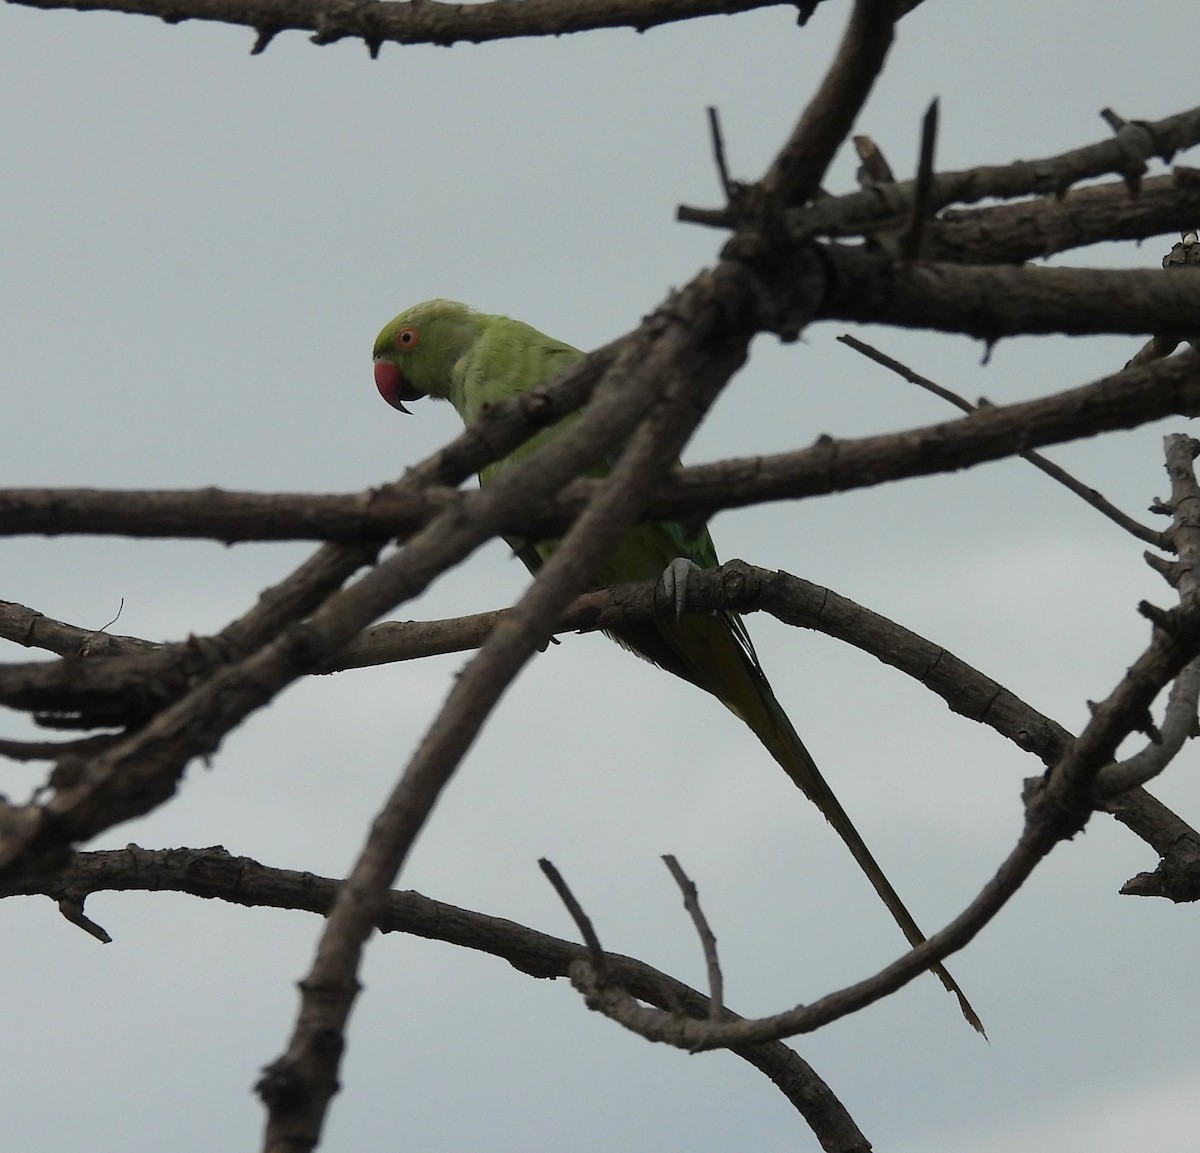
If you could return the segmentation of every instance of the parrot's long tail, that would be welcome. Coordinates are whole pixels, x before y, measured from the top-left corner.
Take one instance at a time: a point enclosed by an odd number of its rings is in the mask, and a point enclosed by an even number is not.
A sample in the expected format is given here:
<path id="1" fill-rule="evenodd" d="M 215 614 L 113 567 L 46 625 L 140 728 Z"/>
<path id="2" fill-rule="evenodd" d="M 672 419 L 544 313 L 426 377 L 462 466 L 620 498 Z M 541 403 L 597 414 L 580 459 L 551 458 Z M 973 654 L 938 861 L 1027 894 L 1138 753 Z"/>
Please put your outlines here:
<path id="1" fill-rule="evenodd" d="M 923 944 L 926 939 L 818 769 L 773 692 L 760 667 L 746 631 L 734 613 L 689 614 L 673 621 L 662 618 L 643 624 L 622 625 L 609 634 L 626 647 L 714 695 L 747 724 L 788 775 L 825 816 L 838 833 L 913 947 Z M 929 967 L 947 989 L 955 995 L 966 1020 L 986 1037 L 980 1019 L 953 978 L 939 962 Z"/>
<path id="2" fill-rule="evenodd" d="M 748 669 L 755 681 L 761 709 L 739 707 L 733 709 L 746 722 L 793 781 L 820 810 L 844 842 L 903 932 L 910 945 L 915 947 L 925 942 L 926 938 L 870 851 L 832 790 L 824 779 L 755 661 Z M 978 1032 L 986 1037 L 982 1022 L 955 980 L 942 964 L 936 963 L 929 969 L 957 999 L 963 1016 Z"/>

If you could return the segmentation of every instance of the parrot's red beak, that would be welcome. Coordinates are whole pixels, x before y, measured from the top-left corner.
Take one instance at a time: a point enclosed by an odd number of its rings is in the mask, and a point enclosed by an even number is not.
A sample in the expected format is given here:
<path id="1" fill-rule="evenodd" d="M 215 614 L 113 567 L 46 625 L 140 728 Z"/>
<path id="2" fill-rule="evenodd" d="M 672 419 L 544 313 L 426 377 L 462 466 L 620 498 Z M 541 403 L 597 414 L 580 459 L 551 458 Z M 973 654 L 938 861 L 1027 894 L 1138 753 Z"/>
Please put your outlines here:
<path id="1" fill-rule="evenodd" d="M 374 362 L 374 378 L 377 390 L 387 403 L 407 415 L 409 411 L 401 401 L 419 399 L 423 394 L 413 388 L 408 384 L 400 370 L 394 363 L 378 358 Z"/>

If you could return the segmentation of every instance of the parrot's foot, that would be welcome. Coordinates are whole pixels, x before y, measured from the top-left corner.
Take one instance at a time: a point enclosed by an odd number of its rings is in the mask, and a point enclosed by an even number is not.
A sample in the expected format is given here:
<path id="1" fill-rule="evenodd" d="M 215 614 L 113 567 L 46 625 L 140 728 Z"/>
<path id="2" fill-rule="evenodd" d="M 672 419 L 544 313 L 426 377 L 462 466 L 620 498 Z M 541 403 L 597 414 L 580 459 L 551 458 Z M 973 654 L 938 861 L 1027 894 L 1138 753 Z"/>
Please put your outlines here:
<path id="1" fill-rule="evenodd" d="M 681 617 L 686 608 L 687 596 L 687 584 L 692 572 L 700 570 L 700 566 L 686 557 L 677 557 L 666 567 L 660 579 L 660 587 L 668 598 L 674 605 L 676 619 Z"/>

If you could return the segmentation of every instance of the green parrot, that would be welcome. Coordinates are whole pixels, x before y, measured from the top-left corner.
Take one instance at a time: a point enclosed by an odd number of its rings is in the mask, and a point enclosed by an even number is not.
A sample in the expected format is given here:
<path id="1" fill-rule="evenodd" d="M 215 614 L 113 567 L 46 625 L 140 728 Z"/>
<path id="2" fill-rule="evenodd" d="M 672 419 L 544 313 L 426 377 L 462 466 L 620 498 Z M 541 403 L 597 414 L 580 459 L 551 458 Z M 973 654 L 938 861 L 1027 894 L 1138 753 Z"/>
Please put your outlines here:
<path id="1" fill-rule="evenodd" d="M 657 578 L 676 599 L 677 617 L 620 625 L 609 634 L 626 648 L 713 695 L 749 726 L 771 755 L 834 827 L 913 947 L 926 939 L 816 766 L 774 694 L 760 666 L 743 621 L 733 612 L 682 615 L 688 570 L 716 566 L 719 562 L 707 528 L 690 531 L 675 521 L 636 524 L 623 536 L 594 576 L 593 587 Z M 481 313 L 451 300 L 435 299 L 411 306 L 380 331 L 373 350 L 375 385 L 386 402 L 407 414 L 404 404 L 428 396 L 450 401 L 467 426 L 477 419 L 486 406 L 542 384 L 581 359 L 585 354 L 514 319 Z M 482 469 L 481 485 L 537 448 L 561 428 L 561 424 L 540 431 L 508 457 Z M 983 1025 L 953 978 L 940 963 L 931 969 L 956 997 L 968 1022 L 982 1034 Z M 556 540 L 516 545 L 516 552 L 533 573 L 556 547 Z"/>

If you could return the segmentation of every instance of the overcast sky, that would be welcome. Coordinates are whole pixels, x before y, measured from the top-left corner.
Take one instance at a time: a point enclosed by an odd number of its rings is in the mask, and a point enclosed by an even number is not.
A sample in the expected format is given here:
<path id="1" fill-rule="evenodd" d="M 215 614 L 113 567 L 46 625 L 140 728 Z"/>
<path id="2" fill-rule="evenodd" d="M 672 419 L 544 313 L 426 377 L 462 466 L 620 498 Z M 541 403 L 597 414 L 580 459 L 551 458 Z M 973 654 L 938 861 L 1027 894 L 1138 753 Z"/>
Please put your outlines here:
<path id="1" fill-rule="evenodd" d="M 429 401 L 405 419 L 384 407 L 371 384 L 370 349 L 378 328 L 405 305 L 438 294 L 518 317 L 585 349 L 618 335 L 716 256 L 721 235 L 673 223 L 676 205 L 718 203 L 703 108 L 720 107 L 735 176 L 760 175 L 828 62 L 848 5 L 830 1 L 803 30 L 787 7 L 669 28 L 440 49 L 388 45 L 373 63 L 360 43 L 317 48 L 292 32 L 252 59 L 247 29 L 0 7 L 0 390 L 0 484 L 350 491 L 394 478 L 456 431 L 454 412 Z M 745 1014 L 775 1012 L 864 976 L 902 952 L 903 941 L 846 850 L 743 726 L 716 703 L 596 636 L 552 646 L 514 685 L 424 832 L 400 886 L 571 937 L 569 923 L 534 862 L 553 857 L 587 906 L 605 943 L 699 985 L 703 963 L 659 854 L 674 851 L 697 882 L 722 948 L 729 1004 Z M 932 976 L 795 1046 L 830 1083 L 878 1149 L 901 1153 L 1199 1149 L 1195 910 L 1116 893 L 1154 855 L 1113 821 L 1097 816 L 950 966 L 988 1026 L 990 1044 L 976 1038 Z M 263 1120 L 251 1083 L 286 1042 L 320 922 L 308 915 L 236 908 L 169 894 L 100 894 L 87 909 L 115 938 L 104 947 L 65 922 L 48 899 L 9 900 L 0 909 L 6 1022 L 0 1081 L 5 1148 L 24 1152 L 255 1149 Z M 565 983 L 536 982 L 496 960 L 393 936 L 373 942 L 324 1149 L 673 1152 L 816 1149 L 804 1124 L 762 1075 L 725 1053 L 691 1057 L 637 1040 L 585 1010 Z M 1021 461 L 839 497 L 719 515 L 712 528 L 720 552 L 819 581 L 941 643 L 1074 730 L 1147 642 L 1138 600 L 1171 601 L 1132 540 Z M 1151 120 L 1195 104 L 1191 1 L 930 3 L 909 18 L 860 124 L 907 176 L 926 104 L 941 96 L 940 168 L 1033 159 L 1104 138 L 1100 108 Z M 749 624 L 778 696 L 910 908 L 930 931 L 958 912 L 996 868 L 1020 828 L 1020 785 L 1040 764 L 858 652 L 756 615 Z M 89 847 L 219 845 L 267 864 L 339 875 L 464 660 L 455 656 L 304 682 L 238 729 L 167 807 Z M 23 538 L 0 542 L 0 596 L 91 628 L 123 611 L 117 631 L 166 640 L 218 629 L 311 548 Z M 687 453 L 696 462 L 929 423 L 951 413 L 834 342 L 844 326 L 816 325 L 790 347 L 762 338 Z M 1050 393 L 1119 369 L 1140 341 L 1042 339 L 1002 343 L 986 368 L 973 341 L 872 330 L 861 334 L 950 387 L 1000 403 Z M 1050 453 L 1136 514 L 1167 489 L 1159 441 L 1182 420 Z M 451 616 L 504 605 L 526 584 L 522 568 L 493 544 L 398 616 Z M 1194 823 L 1200 816 L 1196 749 L 1187 749 L 1153 791 Z M 1071 262 L 1156 268 L 1175 237 L 1073 255 Z M 841 155 L 826 186 L 852 188 L 854 159 Z M 21 797 L 36 775 L 6 766 L 6 792 Z M 2 714 L 4 736 L 31 731 L 17 715 Z"/>

